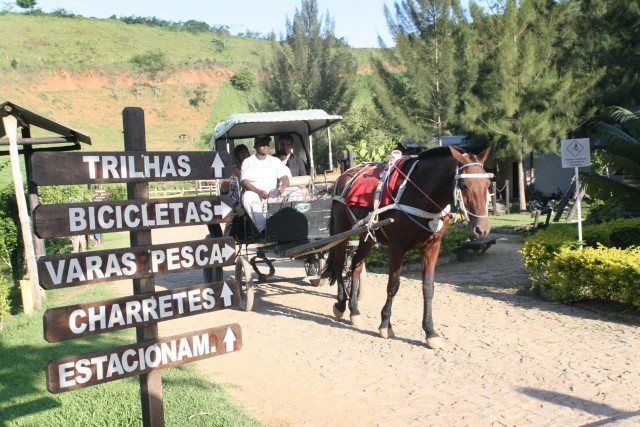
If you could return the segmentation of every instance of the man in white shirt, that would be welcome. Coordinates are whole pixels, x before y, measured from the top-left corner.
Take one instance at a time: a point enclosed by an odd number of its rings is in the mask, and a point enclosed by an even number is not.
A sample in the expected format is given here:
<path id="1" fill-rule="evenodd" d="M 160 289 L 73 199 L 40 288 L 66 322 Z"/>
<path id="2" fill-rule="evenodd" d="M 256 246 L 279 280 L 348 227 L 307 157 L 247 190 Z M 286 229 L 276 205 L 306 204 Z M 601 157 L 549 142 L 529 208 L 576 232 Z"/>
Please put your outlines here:
<path id="1" fill-rule="evenodd" d="M 289 185 L 289 179 L 283 163 L 277 158 L 269 155 L 271 137 L 262 134 L 254 139 L 255 154 L 243 161 L 241 171 L 241 183 L 245 190 L 242 202 L 246 213 L 251 217 L 259 232 L 262 233 L 266 227 L 266 217 L 263 209 L 268 201 L 276 201 Z"/>

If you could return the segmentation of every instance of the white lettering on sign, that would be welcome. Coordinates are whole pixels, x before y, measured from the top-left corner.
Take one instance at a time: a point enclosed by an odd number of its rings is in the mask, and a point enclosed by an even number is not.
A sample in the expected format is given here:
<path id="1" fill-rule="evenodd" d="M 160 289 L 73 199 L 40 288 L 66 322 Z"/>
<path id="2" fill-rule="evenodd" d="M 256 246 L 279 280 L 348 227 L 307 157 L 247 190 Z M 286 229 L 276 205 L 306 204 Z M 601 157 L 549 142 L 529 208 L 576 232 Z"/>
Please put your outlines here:
<path id="1" fill-rule="evenodd" d="M 231 324 L 213 328 L 136 344 L 68 357 L 52 361 L 47 364 L 47 389 L 53 393 L 59 393 L 146 373 L 152 370 L 166 368 L 238 351 L 242 348 L 242 332 L 239 324 Z"/>
<path id="2" fill-rule="evenodd" d="M 105 380 L 128 373 L 149 368 L 155 368 L 175 362 L 182 362 L 189 359 L 201 357 L 217 351 L 217 347 L 210 345 L 208 332 L 202 334 L 178 339 L 137 349 L 128 349 L 121 354 L 115 353 L 96 357 L 80 359 L 74 362 L 63 363 L 59 365 L 58 370 L 61 390 L 80 384 Z M 234 350 L 227 347 L 227 353 Z"/>
<path id="3" fill-rule="evenodd" d="M 178 177 L 187 177 L 191 172 L 190 158 L 186 155 L 180 155 L 174 160 L 171 156 L 149 155 L 87 155 L 82 157 L 82 161 L 88 165 L 90 179 L 95 179 L 99 177 L 105 179 L 115 179 L 138 178 L 150 179 Z M 136 165 L 136 156 L 142 156 L 142 167 Z"/>
<path id="4" fill-rule="evenodd" d="M 216 206 L 209 200 L 194 202 L 162 202 L 151 204 L 116 206 L 106 205 L 82 207 L 68 207 L 69 228 L 73 233 L 81 234 L 98 229 L 107 230 L 116 230 L 125 228 L 136 228 L 141 227 L 150 228 L 163 226 L 212 222 L 215 216 L 226 217 L 232 210 L 223 202 Z"/>
<path id="5" fill-rule="evenodd" d="M 124 277 L 133 275 L 137 272 L 136 255 L 130 251 L 122 254 L 109 254 L 104 263 L 100 256 L 88 256 L 83 259 L 84 264 L 77 258 L 61 259 L 56 262 L 52 261 L 45 262 L 46 269 L 54 285 L 59 285 L 65 283 L 71 283 L 77 280 L 83 281 L 101 279 L 111 277 Z"/>
<path id="6" fill-rule="evenodd" d="M 142 322 L 157 321 L 171 318 L 175 315 L 213 309 L 216 303 L 215 290 L 211 288 L 199 288 L 188 291 L 165 295 L 158 297 L 154 296 L 138 301 L 128 301 L 123 304 L 112 304 L 94 307 L 75 309 L 69 316 L 69 328 L 73 334 L 83 334 L 87 331 L 97 331 L 108 330 L 118 327 L 124 327 Z M 226 296 L 230 291 L 229 287 L 225 282 L 222 291 Z M 224 300 L 225 307 L 232 303 Z"/>

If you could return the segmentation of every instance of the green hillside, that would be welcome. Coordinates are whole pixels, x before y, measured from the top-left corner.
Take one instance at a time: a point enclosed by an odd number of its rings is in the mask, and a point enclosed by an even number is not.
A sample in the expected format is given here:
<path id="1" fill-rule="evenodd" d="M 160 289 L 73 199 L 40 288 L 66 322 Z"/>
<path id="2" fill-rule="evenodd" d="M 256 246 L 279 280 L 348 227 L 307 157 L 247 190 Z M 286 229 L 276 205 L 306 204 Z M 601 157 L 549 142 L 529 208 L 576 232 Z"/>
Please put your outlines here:
<path id="1" fill-rule="evenodd" d="M 123 146 L 121 112 L 126 105 L 144 108 L 148 150 L 190 150 L 207 149 L 214 126 L 231 112 L 247 111 L 248 101 L 255 93 L 237 91 L 229 83 L 229 79 L 240 70 L 259 70 L 261 62 L 270 54 L 269 40 L 230 36 L 223 39 L 215 32 L 192 33 L 178 29 L 127 24 L 120 20 L 9 13 L 0 13 L 0 26 L 4 33 L 12 36 L 0 39 L 0 102 L 9 101 L 92 136 L 93 145 L 82 148 L 90 150 L 121 150 Z M 133 92 L 134 70 L 131 60 L 134 56 L 151 52 L 161 52 L 169 64 L 162 76 L 157 97 L 152 89 L 145 85 L 137 95 Z M 202 85 L 206 91 L 205 101 L 198 110 L 190 104 L 195 89 Z M 353 49 L 362 69 L 366 70 L 371 49 Z M 0 184 L 9 182 L 8 168 L 0 169 Z M 31 131 L 34 137 L 47 136 L 35 129 Z M 0 168 L 9 158 L 0 158 Z"/>

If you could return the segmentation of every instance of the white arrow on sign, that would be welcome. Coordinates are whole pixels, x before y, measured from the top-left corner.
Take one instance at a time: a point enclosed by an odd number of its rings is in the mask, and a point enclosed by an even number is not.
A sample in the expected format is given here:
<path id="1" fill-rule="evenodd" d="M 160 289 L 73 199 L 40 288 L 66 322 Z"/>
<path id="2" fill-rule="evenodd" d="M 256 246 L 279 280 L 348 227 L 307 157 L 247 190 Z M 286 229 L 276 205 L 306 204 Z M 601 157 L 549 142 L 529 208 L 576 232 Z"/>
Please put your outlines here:
<path id="1" fill-rule="evenodd" d="M 219 154 L 217 152 L 216 154 L 213 163 L 212 162 L 211 167 L 214 171 L 214 177 L 217 178 L 221 178 L 222 176 L 222 169 L 224 166 L 224 164 Z"/>
<path id="2" fill-rule="evenodd" d="M 232 301 L 231 300 L 232 295 L 233 297 L 233 293 L 232 291 L 226 282 L 224 282 L 224 285 L 222 291 L 220 295 L 224 302 L 224 306 L 227 307 L 231 305 Z"/>
<path id="3" fill-rule="evenodd" d="M 226 345 L 226 352 L 230 352 L 234 351 L 234 344 L 236 340 L 236 338 L 230 326 L 227 330 L 227 331 L 223 340 L 223 341 Z"/>
<path id="4" fill-rule="evenodd" d="M 232 210 L 228 205 L 221 201 L 219 205 L 214 206 L 214 213 L 216 216 L 220 216 L 222 218 L 226 217 L 231 211 Z"/>
<path id="5" fill-rule="evenodd" d="M 222 249 L 222 255 L 226 261 L 227 260 L 228 260 L 235 255 L 235 248 L 225 243 L 225 245 Z"/>

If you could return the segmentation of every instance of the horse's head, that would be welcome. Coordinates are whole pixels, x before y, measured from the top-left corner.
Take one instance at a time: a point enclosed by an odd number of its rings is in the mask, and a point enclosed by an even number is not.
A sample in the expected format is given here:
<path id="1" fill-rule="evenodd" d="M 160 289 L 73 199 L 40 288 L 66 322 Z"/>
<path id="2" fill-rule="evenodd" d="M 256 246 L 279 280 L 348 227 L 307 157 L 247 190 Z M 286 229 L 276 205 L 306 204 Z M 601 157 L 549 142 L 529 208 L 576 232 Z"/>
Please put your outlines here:
<path id="1" fill-rule="evenodd" d="M 488 191 L 490 183 L 490 179 L 493 175 L 486 172 L 483 165 L 489 154 L 490 148 L 486 149 L 476 156 L 471 154 L 462 154 L 457 149 L 450 147 L 452 156 L 457 160 L 457 167 L 454 188 L 454 202 L 459 213 L 469 222 L 470 232 L 470 237 L 472 240 L 481 239 L 487 236 L 490 230 L 490 226 L 488 216 Z"/>

